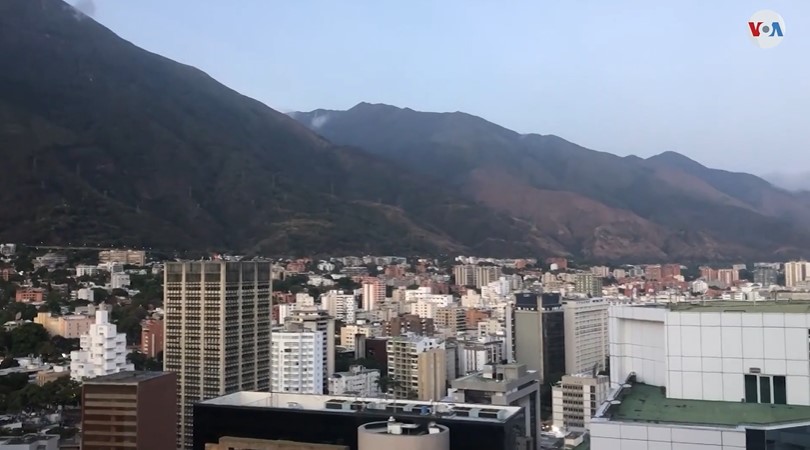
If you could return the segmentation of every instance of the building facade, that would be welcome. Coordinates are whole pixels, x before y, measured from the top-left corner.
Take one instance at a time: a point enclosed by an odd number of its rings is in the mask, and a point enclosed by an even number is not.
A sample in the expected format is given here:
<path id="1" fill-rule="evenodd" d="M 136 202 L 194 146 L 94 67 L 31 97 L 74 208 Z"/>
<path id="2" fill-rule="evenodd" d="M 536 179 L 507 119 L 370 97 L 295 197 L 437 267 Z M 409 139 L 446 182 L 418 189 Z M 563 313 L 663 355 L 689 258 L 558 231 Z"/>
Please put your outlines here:
<path id="1" fill-rule="evenodd" d="M 102 264 L 117 263 L 125 265 L 132 265 L 141 266 L 145 265 L 145 251 L 139 250 L 105 250 L 99 252 L 99 262 Z"/>
<path id="2" fill-rule="evenodd" d="M 552 413 L 554 426 L 560 430 L 577 431 L 584 431 L 590 428 L 591 418 L 595 415 L 597 410 L 607 398 L 610 392 L 610 382 L 608 376 L 589 373 L 566 375 L 552 388 Z"/>
<path id="3" fill-rule="evenodd" d="M 80 350 L 71 352 L 70 370 L 72 379 L 78 381 L 125 371 L 134 371 L 134 365 L 127 363 L 126 335 L 122 333 L 118 334 L 116 324 L 109 323 L 108 318 L 109 311 L 99 309 L 95 314 L 95 323 L 89 327 L 88 333 L 80 336 Z"/>
<path id="4" fill-rule="evenodd" d="M 609 304 L 606 299 L 599 297 L 587 299 L 566 299 L 563 303 L 565 346 L 565 370 L 567 374 L 576 374 L 596 370 L 605 370 L 608 360 L 609 347 L 608 330 L 608 312 Z"/>
<path id="5" fill-rule="evenodd" d="M 85 381 L 82 388 L 82 450 L 176 450 L 176 403 L 175 399 L 177 378 L 176 374 L 165 372 L 122 372 Z"/>
<path id="6" fill-rule="evenodd" d="M 163 319 L 147 319 L 141 322 L 142 331 L 141 332 L 141 340 L 140 349 L 143 354 L 151 358 L 157 358 L 164 350 L 164 333 L 165 325 Z"/>
<path id="7" fill-rule="evenodd" d="M 387 341 L 388 373 L 388 379 L 395 380 L 389 387 L 389 392 L 397 398 L 403 399 L 436 400 L 444 398 L 447 381 L 447 361 L 444 342 L 438 339 L 415 335 L 393 337 Z"/>
<path id="8" fill-rule="evenodd" d="M 264 262 L 194 261 L 166 263 L 164 274 L 165 340 L 164 369 L 178 374 L 177 410 L 178 414 L 178 448 L 190 448 L 193 434 L 192 403 L 245 389 L 266 390 L 270 388 L 271 300 L 271 263 Z"/>
<path id="9" fill-rule="evenodd" d="M 365 397 L 377 397 L 381 395 L 380 386 L 380 371 L 376 369 L 368 369 L 362 366 L 351 366 L 348 372 L 338 372 L 329 377 L 328 383 L 329 387 L 328 395 L 357 395 Z"/>
<path id="10" fill-rule="evenodd" d="M 75 314 L 63 316 L 55 316 L 51 313 L 45 312 L 39 312 L 33 322 L 42 325 L 51 336 L 61 336 L 67 339 L 77 339 L 84 335 L 89 333 L 91 327 L 95 322 L 95 317 Z"/>
<path id="11" fill-rule="evenodd" d="M 324 382 L 323 352 L 325 347 L 325 339 L 324 332 L 318 331 L 310 331 L 300 328 L 296 330 L 290 329 L 276 330 L 272 333 L 271 360 L 271 392 L 282 392 L 316 394 L 322 394 Z"/>
<path id="12" fill-rule="evenodd" d="M 322 392 L 328 392 L 328 375 L 335 372 L 335 359 L 336 355 L 335 342 L 335 319 L 325 311 L 313 307 L 311 308 L 300 308 L 293 310 L 291 314 L 287 318 L 285 326 L 299 325 L 301 329 L 313 332 L 321 332 L 324 337 L 323 343 L 322 360 L 323 374 L 322 381 L 323 383 Z"/>

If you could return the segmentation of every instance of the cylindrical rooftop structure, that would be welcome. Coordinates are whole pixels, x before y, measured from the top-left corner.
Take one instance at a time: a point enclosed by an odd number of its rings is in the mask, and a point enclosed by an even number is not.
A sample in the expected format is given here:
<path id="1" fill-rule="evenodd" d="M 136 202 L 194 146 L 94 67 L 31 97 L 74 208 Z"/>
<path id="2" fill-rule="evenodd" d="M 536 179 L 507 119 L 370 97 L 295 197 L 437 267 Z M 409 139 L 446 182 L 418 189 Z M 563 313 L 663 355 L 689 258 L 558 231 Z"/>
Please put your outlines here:
<path id="1" fill-rule="evenodd" d="M 373 422 L 362 425 L 358 429 L 358 450 L 450 450 L 450 445 L 449 429 L 445 426 L 432 423 L 427 425 L 403 423 L 390 420 L 386 422 Z"/>

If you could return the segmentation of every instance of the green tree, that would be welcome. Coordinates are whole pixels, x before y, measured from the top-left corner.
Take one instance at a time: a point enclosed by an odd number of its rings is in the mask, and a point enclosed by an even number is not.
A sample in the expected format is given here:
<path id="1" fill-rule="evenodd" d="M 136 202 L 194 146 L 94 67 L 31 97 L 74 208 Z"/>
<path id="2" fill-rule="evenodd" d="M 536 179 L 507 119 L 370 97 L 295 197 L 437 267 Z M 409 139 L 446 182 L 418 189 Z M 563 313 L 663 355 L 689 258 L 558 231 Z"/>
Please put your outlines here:
<path id="1" fill-rule="evenodd" d="M 42 325 L 33 323 L 25 323 L 13 329 L 10 333 L 11 337 L 11 343 L 10 354 L 14 356 L 23 356 L 31 354 L 39 354 L 42 344 L 50 340 L 47 332 Z"/>

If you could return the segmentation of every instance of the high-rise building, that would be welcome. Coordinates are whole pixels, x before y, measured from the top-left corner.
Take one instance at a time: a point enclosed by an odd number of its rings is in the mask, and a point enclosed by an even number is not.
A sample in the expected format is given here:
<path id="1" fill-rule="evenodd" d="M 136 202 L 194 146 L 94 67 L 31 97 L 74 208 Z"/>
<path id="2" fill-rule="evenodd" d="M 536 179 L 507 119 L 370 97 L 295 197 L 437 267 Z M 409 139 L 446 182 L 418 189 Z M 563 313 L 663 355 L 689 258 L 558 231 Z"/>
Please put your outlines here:
<path id="1" fill-rule="evenodd" d="M 726 285 L 730 285 L 739 280 L 739 271 L 734 269 L 717 269 L 717 280 L 725 284 Z"/>
<path id="2" fill-rule="evenodd" d="M 784 266 L 785 278 L 785 287 L 795 287 L 800 283 L 807 280 L 810 275 L 810 262 L 806 261 L 793 261 L 789 262 L 786 262 Z"/>
<path id="3" fill-rule="evenodd" d="M 82 450 L 173 450 L 177 449 L 176 438 L 176 392 L 177 374 L 167 372 L 136 372 L 128 371 L 100 377 L 85 381 L 82 387 Z"/>
<path id="4" fill-rule="evenodd" d="M 434 322 L 437 327 L 444 329 L 453 334 L 466 330 L 466 313 L 465 309 L 459 306 L 438 307 L 434 313 Z"/>
<path id="5" fill-rule="evenodd" d="M 328 375 L 335 372 L 335 360 L 336 356 L 335 345 L 335 319 L 325 311 L 314 308 L 300 308 L 294 310 L 287 319 L 286 325 L 298 324 L 306 330 L 313 332 L 322 332 L 324 337 L 323 344 L 322 360 L 323 374 L 323 392 L 328 392 Z"/>
<path id="6" fill-rule="evenodd" d="M 515 296 L 516 300 L 512 320 L 514 328 L 514 360 L 527 365 L 528 369 L 536 371 L 540 375 L 541 385 L 557 382 L 565 372 L 566 351 L 564 311 L 560 302 L 560 294 L 544 294 L 520 293 Z"/>
<path id="7" fill-rule="evenodd" d="M 777 284 L 778 271 L 776 269 L 769 267 L 758 267 L 754 269 L 753 276 L 754 283 L 758 283 L 764 287 L 769 287 L 773 285 Z"/>
<path id="8" fill-rule="evenodd" d="M 472 373 L 483 371 L 488 364 L 499 363 L 507 359 L 505 353 L 505 343 L 501 340 L 488 336 L 473 340 L 458 340 L 456 348 L 456 356 L 459 375 L 466 375 Z"/>
<path id="9" fill-rule="evenodd" d="M 608 361 L 609 348 L 608 329 L 608 302 L 602 298 L 592 298 L 588 299 L 566 299 L 563 303 L 565 346 L 565 370 L 567 374 L 576 374 L 596 370 L 604 370 Z"/>
<path id="10" fill-rule="evenodd" d="M 386 294 L 386 287 L 382 280 L 375 278 L 367 279 L 362 283 L 362 309 L 369 311 L 376 309 L 379 303 L 385 300 Z"/>
<path id="11" fill-rule="evenodd" d="M 414 334 L 426 336 L 433 336 L 435 329 L 434 319 L 424 318 L 414 314 L 404 314 L 393 318 L 385 323 L 385 334 L 388 336 L 399 336 L 405 334 Z"/>
<path id="12" fill-rule="evenodd" d="M 340 320 L 346 323 L 353 323 L 356 319 L 357 302 L 354 294 L 344 294 L 336 290 L 332 290 L 321 296 L 321 300 L 323 308 L 330 316 L 337 320 Z M 308 308 L 297 305 L 297 309 L 306 309 Z"/>
<path id="13" fill-rule="evenodd" d="M 475 271 L 477 266 L 473 265 L 458 265 L 453 268 L 455 284 L 459 286 L 475 286 Z"/>
<path id="14" fill-rule="evenodd" d="M 141 322 L 141 342 L 140 349 L 143 354 L 151 358 L 155 358 L 164 351 L 164 323 L 162 319 L 147 319 Z"/>
<path id="15" fill-rule="evenodd" d="M 355 344 L 355 339 L 358 334 L 368 337 L 374 337 L 380 335 L 381 331 L 381 327 L 379 323 L 369 323 L 362 321 L 356 323 L 343 326 L 340 331 L 340 345 L 347 348 L 353 348 Z"/>
<path id="16" fill-rule="evenodd" d="M 126 335 L 122 333 L 117 333 L 117 326 L 108 321 L 109 314 L 107 310 L 102 309 L 95 312 L 95 323 L 90 326 L 88 333 L 80 337 L 80 350 L 71 352 L 71 378 L 77 381 L 120 372 L 134 370 L 134 365 L 127 363 Z"/>
<path id="17" fill-rule="evenodd" d="M 164 369 L 178 374 L 178 391 L 177 396 L 179 420 L 178 435 L 178 448 L 190 448 L 193 434 L 192 403 L 241 390 L 270 390 L 271 300 L 271 264 L 267 262 L 196 261 L 192 262 L 167 262 L 164 271 L 165 340 Z"/>
<path id="18" fill-rule="evenodd" d="M 502 274 L 502 269 L 497 266 L 476 266 L 474 283 L 476 288 L 480 288 L 498 280 Z"/>
<path id="19" fill-rule="evenodd" d="M 561 430 L 576 431 L 584 431 L 590 428 L 591 419 L 607 397 L 610 391 L 609 376 L 590 373 L 572 375 L 565 375 L 552 389 L 552 413 L 554 426 Z"/>
<path id="20" fill-rule="evenodd" d="M 289 323 L 287 329 L 274 330 L 272 334 L 271 385 L 270 392 L 283 392 L 313 394 L 323 394 L 324 378 L 323 353 L 325 349 L 325 333 L 321 331 L 311 331 L 304 329 L 300 323 Z"/>
<path id="21" fill-rule="evenodd" d="M 661 280 L 663 277 L 662 270 L 662 266 L 658 264 L 653 265 L 648 265 L 644 267 L 644 275 L 645 279 L 653 281 L 657 280 Z"/>
<path id="22" fill-rule="evenodd" d="M 590 273 L 577 273 L 575 279 L 575 291 L 590 296 L 602 296 L 602 279 Z"/>
<path id="23" fill-rule="evenodd" d="M 403 399 L 438 400 L 444 397 L 447 381 L 447 361 L 444 342 L 438 339 L 414 335 L 393 337 L 387 341 L 388 371 L 388 378 L 394 381 L 388 390 L 397 398 Z"/>

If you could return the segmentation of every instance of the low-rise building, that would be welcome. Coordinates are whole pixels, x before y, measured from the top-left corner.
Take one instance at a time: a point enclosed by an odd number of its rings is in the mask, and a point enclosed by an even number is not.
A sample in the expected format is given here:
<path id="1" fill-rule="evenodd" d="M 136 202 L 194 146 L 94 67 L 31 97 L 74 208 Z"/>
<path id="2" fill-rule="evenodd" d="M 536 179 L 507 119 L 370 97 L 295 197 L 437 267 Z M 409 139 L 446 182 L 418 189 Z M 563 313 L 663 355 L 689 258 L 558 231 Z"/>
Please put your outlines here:
<path id="1" fill-rule="evenodd" d="M 591 419 L 610 393 L 610 384 L 608 376 L 589 373 L 566 375 L 552 389 L 552 412 L 554 425 L 558 430 L 579 431 L 589 430 Z"/>
<path id="2" fill-rule="evenodd" d="M 45 291 L 41 288 L 26 287 L 28 288 L 20 288 L 16 290 L 15 295 L 15 301 L 22 303 L 39 303 L 44 301 Z"/>
<path id="3" fill-rule="evenodd" d="M 380 387 L 380 371 L 376 369 L 368 369 L 359 365 L 350 367 L 349 371 L 335 373 L 328 379 L 330 395 L 357 395 L 367 397 L 376 397 L 381 394 Z"/>
<path id="4" fill-rule="evenodd" d="M 55 316 L 51 313 L 47 312 L 39 312 L 33 322 L 42 325 L 51 336 L 61 336 L 67 339 L 77 339 L 89 332 L 90 328 L 95 322 L 95 317 L 76 314 L 63 316 Z"/>

